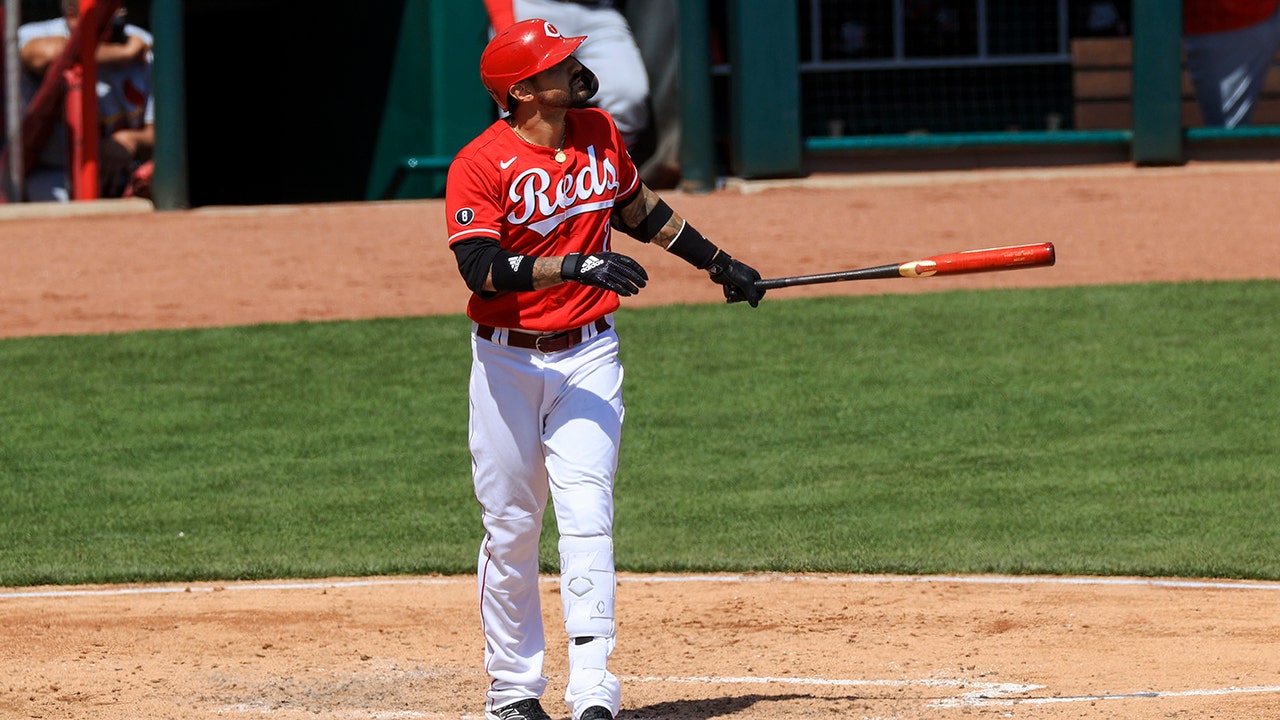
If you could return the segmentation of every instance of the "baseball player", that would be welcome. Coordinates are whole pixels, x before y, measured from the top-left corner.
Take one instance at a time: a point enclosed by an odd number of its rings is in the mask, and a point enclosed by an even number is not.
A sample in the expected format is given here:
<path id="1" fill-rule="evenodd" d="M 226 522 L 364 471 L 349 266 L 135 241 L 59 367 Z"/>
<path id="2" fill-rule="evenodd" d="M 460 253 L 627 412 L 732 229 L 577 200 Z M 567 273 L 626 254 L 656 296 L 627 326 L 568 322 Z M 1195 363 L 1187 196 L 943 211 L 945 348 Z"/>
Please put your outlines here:
<path id="1" fill-rule="evenodd" d="M 1204 125 L 1230 128 L 1249 124 L 1256 100 L 1263 88 L 1266 77 L 1280 44 L 1280 0 L 1185 0 L 1183 22 L 1187 69 L 1193 84 Z"/>
<path id="2" fill-rule="evenodd" d="M 495 122 L 457 154 L 448 173 L 445 204 L 449 242 L 472 296 L 466 309 L 473 323 L 469 434 L 475 494 L 481 506 L 485 534 L 478 558 L 478 584 L 489 686 L 485 709 L 490 720 L 548 720 L 540 703 L 547 681 L 542 674 L 545 644 L 538 588 L 538 543 L 549 493 L 553 500 L 559 532 L 560 592 L 570 667 L 565 696 L 574 720 L 612 720 L 621 708 L 620 684 L 606 666 L 615 644 L 614 600 L 613 489 L 623 418 L 622 377 L 613 317 L 621 296 L 631 296 L 646 285 L 647 273 L 633 258 L 613 250 L 613 229 L 642 242 L 657 244 L 710 274 L 730 302 L 746 301 L 755 308 L 764 293 L 754 286 L 760 275 L 707 240 L 641 182 L 614 123 L 604 110 L 582 107 L 598 85 L 593 74 L 572 55 L 585 38 L 562 36 L 551 22 L 531 18 L 500 31 L 485 48 L 480 61 L 481 82 L 508 116 Z"/>

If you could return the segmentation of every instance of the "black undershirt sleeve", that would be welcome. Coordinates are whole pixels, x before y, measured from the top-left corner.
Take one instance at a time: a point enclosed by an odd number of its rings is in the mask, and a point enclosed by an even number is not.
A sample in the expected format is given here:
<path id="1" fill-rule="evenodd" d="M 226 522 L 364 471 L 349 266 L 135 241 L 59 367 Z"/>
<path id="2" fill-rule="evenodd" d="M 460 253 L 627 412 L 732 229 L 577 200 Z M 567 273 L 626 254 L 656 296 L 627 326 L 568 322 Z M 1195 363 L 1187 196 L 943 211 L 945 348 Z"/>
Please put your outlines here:
<path id="1" fill-rule="evenodd" d="M 498 241 L 488 238 L 473 238 L 460 241 L 452 245 L 460 273 L 468 288 L 474 292 L 483 296 L 492 296 L 494 293 L 486 293 L 483 289 L 484 284 L 489 275 L 494 260 L 501 251 Z"/>

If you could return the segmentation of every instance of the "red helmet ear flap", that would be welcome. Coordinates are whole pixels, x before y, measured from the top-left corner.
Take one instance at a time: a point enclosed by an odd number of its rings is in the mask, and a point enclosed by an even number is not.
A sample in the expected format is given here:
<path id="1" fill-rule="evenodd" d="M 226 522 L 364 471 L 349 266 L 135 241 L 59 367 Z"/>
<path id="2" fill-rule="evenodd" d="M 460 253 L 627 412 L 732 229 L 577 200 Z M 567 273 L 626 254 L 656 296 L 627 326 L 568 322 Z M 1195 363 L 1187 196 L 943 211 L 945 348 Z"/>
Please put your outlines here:
<path id="1" fill-rule="evenodd" d="M 493 99 L 504 110 L 508 110 L 508 94 L 512 85 L 555 65 L 571 55 L 587 37 L 563 37 L 551 22 L 540 19 L 529 19 L 512 25 L 500 32 L 488 43 L 481 56 L 480 71 L 482 82 Z"/>

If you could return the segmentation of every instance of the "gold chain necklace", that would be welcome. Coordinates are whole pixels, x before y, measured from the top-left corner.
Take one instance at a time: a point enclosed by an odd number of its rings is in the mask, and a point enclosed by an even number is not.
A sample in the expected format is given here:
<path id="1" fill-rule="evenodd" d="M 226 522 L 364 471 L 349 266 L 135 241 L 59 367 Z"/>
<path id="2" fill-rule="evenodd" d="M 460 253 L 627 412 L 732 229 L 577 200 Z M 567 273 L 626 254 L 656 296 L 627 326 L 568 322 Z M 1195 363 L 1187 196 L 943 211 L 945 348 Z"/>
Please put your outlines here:
<path id="1" fill-rule="evenodd" d="M 562 134 L 558 145 L 555 149 L 555 153 L 554 158 L 558 163 L 562 163 L 566 161 L 567 157 L 563 149 L 567 136 L 567 124 L 562 130 Z M 519 138 L 528 144 L 543 147 L 531 141 L 519 130 L 519 129 L 513 124 L 510 126 Z"/>

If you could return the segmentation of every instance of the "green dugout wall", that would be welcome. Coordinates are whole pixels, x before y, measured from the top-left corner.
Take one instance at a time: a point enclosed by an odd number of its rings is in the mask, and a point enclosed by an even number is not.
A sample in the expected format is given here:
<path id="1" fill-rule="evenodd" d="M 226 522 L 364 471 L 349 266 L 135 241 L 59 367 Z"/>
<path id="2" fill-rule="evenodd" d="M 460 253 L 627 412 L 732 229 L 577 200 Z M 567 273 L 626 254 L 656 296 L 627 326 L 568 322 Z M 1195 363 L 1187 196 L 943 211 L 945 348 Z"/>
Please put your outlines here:
<path id="1" fill-rule="evenodd" d="M 431 197 L 443 193 L 445 174 L 452 156 L 494 119 L 497 107 L 480 85 L 478 68 L 480 52 L 488 39 L 488 21 L 481 1 L 406 0 L 390 83 L 385 103 L 366 195 L 368 200 Z"/>
<path id="2" fill-rule="evenodd" d="M 951 155 L 996 149 L 1009 153 L 1053 152 L 1066 157 L 1087 148 L 1108 147 L 1126 154 L 1135 165 L 1171 165 L 1185 162 L 1189 145 L 1203 147 L 1280 140 L 1280 126 L 1256 126 L 1231 129 L 1194 127 L 1184 129 L 1182 109 L 1182 0 L 1131 0 L 1132 36 L 1132 126 L 1121 130 L 1037 130 L 850 135 L 835 137 L 813 134 L 804 137 L 801 122 L 806 110 L 797 79 L 801 74 L 798 14 L 804 14 L 805 4 L 770 0 L 724 0 L 722 21 L 729 32 L 728 152 L 729 172 L 740 177 L 773 177 L 804 174 L 807 160 L 838 154 L 856 159 L 870 154 Z M 685 188 L 695 190 L 715 187 L 717 166 L 707 152 L 723 140 L 715 134 L 710 86 L 704 79 L 714 72 L 705 47 L 708 0 L 680 0 L 681 22 L 691 25 L 688 33 L 681 29 L 681 77 L 688 92 L 682 93 L 682 162 Z M 818 24 L 808 29 L 810 40 L 831 30 Z M 1066 3 L 1061 21 L 1061 39 L 1067 40 Z"/>
<path id="3" fill-rule="evenodd" d="M 481 0 L 381 0 L 357 3 L 304 3 L 287 0 L 125 0 L 131 15 L 155 33 L 155 97 L 157 108 L 156 202 L 162 210 L 188 206 L 329 202 L 435 196 L 443 190 L 443 173 L 422 168 L 402 173 L 410 156 L 442 167 L 462 145 L 495 118 L 496 108 L 479 83 L 477 58 L 488 37 L 488 23 Z"/>
<path id="4" fill-rule="evenodd" d="M 478 79 L 478 58 L 490 32 L 481 0 L 380 0 L 376 3 L 307 4 L 308 13 L 290 0 L 128 0 L 125 6 L 146 8 L 156 40 L 158 133 L 156 199 L 162 209 L 204 205 L 367 200 L 440 196 L 451 156 L 497 116 Z M 711 191 L 723 176 L 762 178 L 803 175 L 815 159 L 843 156 L 942 153 L 987 148 L 1029 152 L 1053 148 L 1071 154 L 1080 145 L 1106 145 L 1143 166 L 1184 162 L 1188 144 L 1237 139 L 1275 139 L 1280 128 L 1184 129 L 1180 116 L 1181 0 L 1132 0 L 1133 124 L 1129 129 L 1100 131 L 955 132 L 829 136 L 814 131 L 814 116 L 806 117 L 802 39 L 819 31 L 800 0 L 678 0 L 680 159 L 685 190 Z M 716 32 L 729 61 L 712 59 L 712 37 Z"/>

